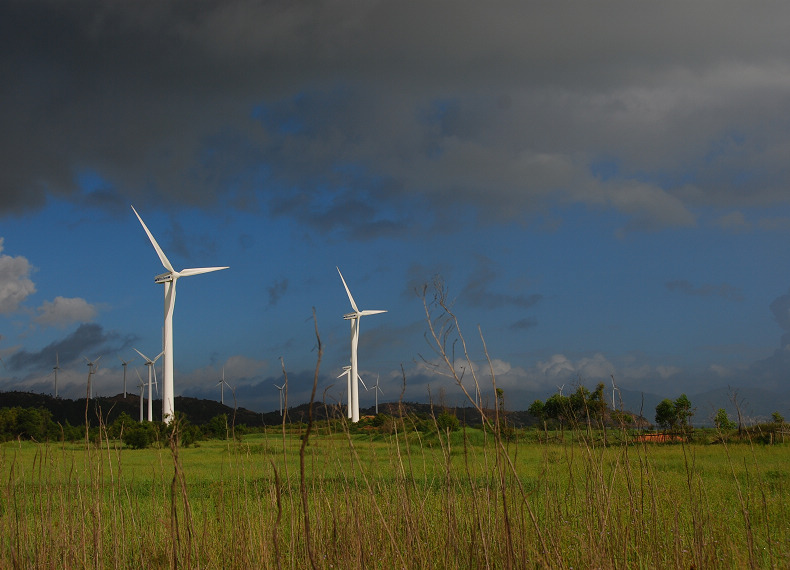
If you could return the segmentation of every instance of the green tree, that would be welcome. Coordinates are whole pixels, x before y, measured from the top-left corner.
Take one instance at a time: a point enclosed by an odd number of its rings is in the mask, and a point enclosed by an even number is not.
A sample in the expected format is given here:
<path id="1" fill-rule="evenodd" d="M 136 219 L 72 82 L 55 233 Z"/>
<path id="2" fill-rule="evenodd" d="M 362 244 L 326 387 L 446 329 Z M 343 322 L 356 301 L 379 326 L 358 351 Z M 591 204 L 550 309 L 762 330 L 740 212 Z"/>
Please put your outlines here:
<path id="1" fill-rule="evenodd" d="M 123 443 L 133 449 L 142 449 L 146 448 L 154 442 L 156 438 L 156 428 L 152 423 L 148 422 L 140 423 L 136 421 L 136 424 L 123 432 L 122 437 Z"/>
<path id="2" fill-rule="evenodd" d="M 440 431 L 444 432 L 451 431 L 457 431 L 460 427 L 460 422 L 456 416 L 448 411 L 444 411 L 436 418 L 436 422 L 438 427 Z"/>
<path id="3" fill-rule="evenodd" d="M 542 424 L 545 419 L 545 407 L 544 403 L 540 400 L 535 400 L 530 406 L 527 411 L 533 416 L 537 418 Z"/>
<path id="4" fill-rule="evenodd" d="M 673 401 L 669 399 L 663 399 L 656 407 L 656 411 L 655 420 L 657 425 L 661 428 L 667 430 L 672 430 L 675 428 L 677 421 L 675 406 Z"/>
<path id="5" fill-rule="evenodd" d="M 721 431 L 729 431 L 735 429 L 737 426 L 737 424 L 729 418 L 725 409 L 720 407 L 713 419 L 714 424 L 717 429 Z"/>
<path id="6" fill-rule="evenodd" d="M 676 419 L 676 425 L 683 431 L 687 431 L 690 426 L 690 418 L 694 415 L 694 411 L 691 406 L 691 404 L 686 394 L 682 394 L 675 400 L 674 404 Z"/>
<path id="7" fill-rule="evenodd" d="M 772 413 L 772 422 L 780 426 L 785 423 L 785 418 L 777 411 L 776 411 Z"/>

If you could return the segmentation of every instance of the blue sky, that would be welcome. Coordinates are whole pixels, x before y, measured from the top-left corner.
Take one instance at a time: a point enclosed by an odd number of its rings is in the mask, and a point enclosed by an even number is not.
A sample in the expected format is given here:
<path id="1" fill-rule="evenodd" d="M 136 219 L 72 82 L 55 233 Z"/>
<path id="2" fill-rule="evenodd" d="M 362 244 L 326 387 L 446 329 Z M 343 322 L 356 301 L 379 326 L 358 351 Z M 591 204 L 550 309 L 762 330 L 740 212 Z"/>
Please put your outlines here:
<path id="1" fill-rule="evenodd" d="M 399 398 L 404 370 L 407 399 L 424 401 L 444 388 L 450 402 L 462 402 L 457 388 L 431 371 L 424 310 L 415 289 L 442 276 L 477 366 L 486 367 L 477 327 L 483 333 L 497 378 L 515 408 L 580 380 L 590 386 L 614 376 L 622 388 L 671 396 L 729 385 L 785 391 L 790 368 L 790 170 L 790 43 L 784 29 L 790 7 L 718 2 L 714 14 L 707 2 L 634 6 L 631 2 L 544 4 L 504 2 L 500 4 L 411 2 L 220 2 L 152 4 L 33 0 L 0 5 L 0 58 L 6 77 L 0 90 L 0 162 L 0 389 L 52 392 L 55 352 L 60 356 L 60 394 L 84 396 L 87 367 L 82 357 L 101 356 L 96 391 L 107 396 L 122 391 L 121 359 L 160 351 L 163 291 L 152 279 L 164 270 L 131 209 L 133 203 L 176 268 L 229 265 L 229 270 L 180 280 L 174 320 L 175 394 L 218 398 L 222 367 L 242 406 L 261 411 L 277 408 L 282 358 L 289 373 L 291 403 L 307 399 L 316 359 L 313 306 L 324 350 L 319 389 L 329 401 L 345 401 L 338 377 L 349 356 L 348 301 L 335 268 L 339 266 L 361 308 L 389 310 L 362 320 L 359 360 L 364 379 L 380 377 L 386 400 Z"/>

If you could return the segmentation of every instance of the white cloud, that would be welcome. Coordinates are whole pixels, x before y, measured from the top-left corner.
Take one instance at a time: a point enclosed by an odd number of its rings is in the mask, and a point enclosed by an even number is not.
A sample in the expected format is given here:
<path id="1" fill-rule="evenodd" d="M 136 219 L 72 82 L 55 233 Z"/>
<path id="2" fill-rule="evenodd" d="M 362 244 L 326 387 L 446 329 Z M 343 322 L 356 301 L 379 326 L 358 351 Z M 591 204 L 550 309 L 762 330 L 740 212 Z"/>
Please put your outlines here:
<path id="1" fill-rule="evenodd" d="M 96 316 L 98 312 L 95 306 L 88 303 L 85 299 L 79 298 L 66 298 L 59 296 L 52 301 L 45 301 L 38 309 L 39 315 L 34 319 L 38 324 L 46 326 L 53 326 L 64 327 L 75 322 L 91 322 Z"/>
<path id="2" fill-rule="evenodd" d="M 672 376 L 676 375 L 681 372 L 681 368 L 674 366 L 656 366 L 656 372 L 664 379 L 668 378 Z"/>
<path id="3" fill-rule="evenodd" d="M 575 368 L 574 366 L 567 357 L 561 354 L 555 354 L 547 361 L 541 361 L 537 363 L 537 369 L 544 375 L 552 378 L 556 378 L 562 376 L 563 378 L 567 377 L 575 372 Z"/>
<path id="4" fill-rule="evenodd" d="M 21 256 L 13 257 L 6 255 L 0 255 L 0 314 L 10 314 L 18 310 L 20 304 L 30 295 L 36 292 L 35 285 L 30 278 L 32 268 L 27 259 Z M 0 237 L 0 252 L 2 254 L 4 238 Z"/>

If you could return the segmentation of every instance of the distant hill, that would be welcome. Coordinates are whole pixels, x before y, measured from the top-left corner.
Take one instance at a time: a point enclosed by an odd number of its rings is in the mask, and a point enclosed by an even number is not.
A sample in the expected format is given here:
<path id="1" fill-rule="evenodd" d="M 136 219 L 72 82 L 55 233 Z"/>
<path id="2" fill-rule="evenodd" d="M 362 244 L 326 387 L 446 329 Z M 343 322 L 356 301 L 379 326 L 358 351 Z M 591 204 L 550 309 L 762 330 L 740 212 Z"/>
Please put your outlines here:
<path id="1" fill-rule="evenodd" d="M 737 412 L 733 399 L 738 403 L 743 420 L 747 425 L 770 420 L 771 414 L 776 411 L 790 419 L 790 392 L 778 393 L 756 388 L 736 389 L 721 388 L 700 393 L 687 394 L 696 412 L 691 424 L 698 426 L 712 426 L 712 417 L 719 408 L 725 408 L 732 420 L 737 420 Z M 203 425 L 218 415 L 225 414 L 238 425 L 245 424 L 250 427 L 271 426 L 283 422 L 279 410 L 262 413 L 224 405 L 214 400 L 177 396 L 175 400 L 175 409 L 195 425 Z M 76 426 L 86 424 L 86 398 L 71 400 L 35 393 L 13 391 L 0 393 L 0 407 L 26 407 L 43 408 L 50 411 L 55 422 Z M 97 397 L 87 402 L 87 418 L 92 426 L 98 426 L 100 416 L 106 424 L 112 423 L 123 411 L 133 418 L 139 418 L 139 395 L 118 395 L 110 397 Z M 430 414 L 433 409 L 437 415 L 444 409 L 450 410 L 467 425 L 480 424 L 479 413 L 472 407 L 446 407 L 414 402 L 379 403 L 379 411 L 397 416 L 400 409 L 405 413 Z M 616 399 L 617 408 L 643 416 L 650 422 L 654 421 L 656 405 L 664 398 L 675 399 L 679 394 L 659 395 L 621 389 Z M 537 419 L 523 410 L 507 412 L 509 422 L 518 427 L 536 425 Z M 307 422 L 309 414 L 309 403 L 288 408 L 287 422 Z M 324 419 L 328 416 L 339 417 L 344 412 L 337 407 L 316 403 L 313 408 L 314 419 Z M 154 421 L 161 421 L 162 400 L 153 400 Z M 372 406 L 359 410 L 362 416 L 373 416 L 376 409 Z"/>

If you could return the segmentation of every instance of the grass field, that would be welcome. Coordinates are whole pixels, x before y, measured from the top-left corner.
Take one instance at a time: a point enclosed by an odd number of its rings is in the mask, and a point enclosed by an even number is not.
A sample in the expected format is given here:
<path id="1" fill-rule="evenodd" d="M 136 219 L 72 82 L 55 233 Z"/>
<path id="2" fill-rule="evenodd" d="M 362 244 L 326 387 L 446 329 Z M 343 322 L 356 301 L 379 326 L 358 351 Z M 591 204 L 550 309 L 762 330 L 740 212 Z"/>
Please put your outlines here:
<path id="1" fill-rule="evenodd" d="M 506 442 L 480 430 L 422 434 L 401 423 L 393 434 L 312 433 L 302 454 L 300 435 L 274 430 L 233 440 L 200 442 L 198 447 L 132 450 L 113 440 L 98 445 L 9 443 L 0 446 L 0 567 L 39 568 L 571 568 L 790 568 L 790 498 L 789 449 L 784 445 L 670 445 L 611 443 L 607 447 L 583 432 L 563 443 Z"/>

